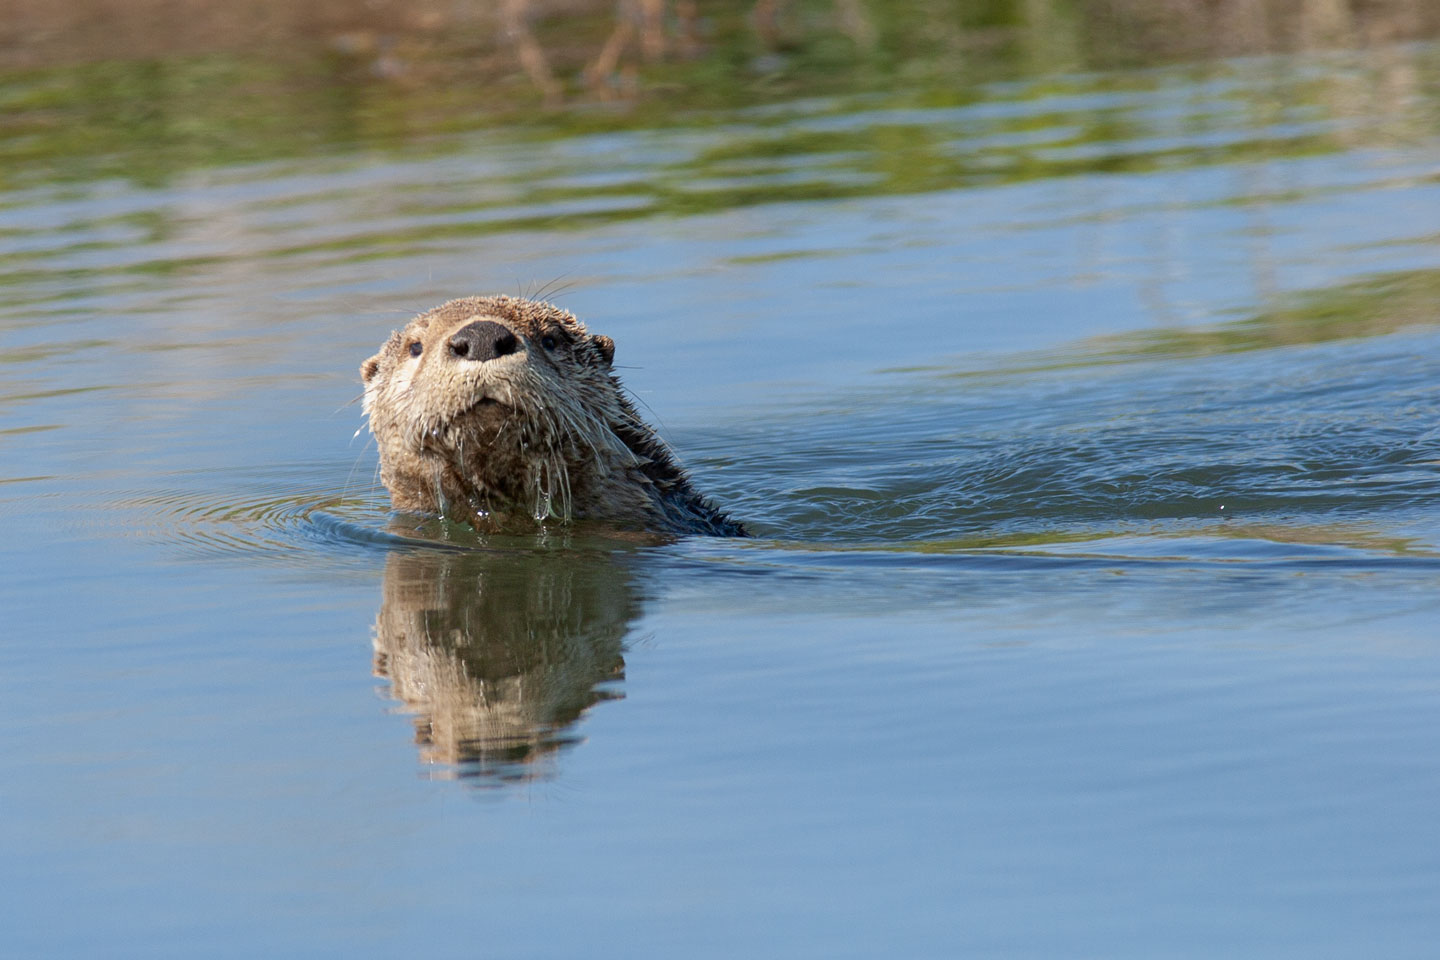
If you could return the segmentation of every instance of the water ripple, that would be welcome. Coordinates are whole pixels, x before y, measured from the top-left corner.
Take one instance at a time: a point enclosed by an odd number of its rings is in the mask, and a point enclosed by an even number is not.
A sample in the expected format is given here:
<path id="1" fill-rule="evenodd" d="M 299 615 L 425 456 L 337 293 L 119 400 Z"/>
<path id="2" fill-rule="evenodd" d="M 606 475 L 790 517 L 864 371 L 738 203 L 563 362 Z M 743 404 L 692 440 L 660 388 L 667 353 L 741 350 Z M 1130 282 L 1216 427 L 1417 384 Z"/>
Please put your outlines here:
<path id="1" fill-rule="evenodd" d="M 330 465 L 305 465 L 238 476 L 233 472 L 198 473 L 170 477 L 187 485 L 162 489 L 119 493 L 97 508 L 80 511 L 92 523 L 126 536 L 153 540 L 169 546 L 184 557 L 231 559 L 312 555 L 317 551 L 336 557 L 363 555 L 366 550 L 407 544 L 407 538 L 385 530 L 389 512 L 382 490 L 357 494 L 332 481 L 345 475 Z"/>
<path id="2" fill-rule="evenodd" d="M 784 420 L 707 441 L 748 453 L 726 465 L 727 477 L 770 472 L 770 489 L 735 481 L 733 509 L 764 534 L 846 546 L 951 543 L 971 547 L 1041 545 L 1155 533 L 1176 550 L 1176 535 L 1267 541 L 1289 556 L 1305 545 L 1337 544 L 1370 553 L 1416 553 L 1437 542 L 1427 510 L 1440 496 L 1440 399 L 1435 332 L 1423 332 L 1214 359 L 1065 369 L 982 382 L 902 375 L 893 392 L 877 391 L 847 407 L 799 410 Z M 1178 552 L 1196 557 L 1194 543 Z"/>

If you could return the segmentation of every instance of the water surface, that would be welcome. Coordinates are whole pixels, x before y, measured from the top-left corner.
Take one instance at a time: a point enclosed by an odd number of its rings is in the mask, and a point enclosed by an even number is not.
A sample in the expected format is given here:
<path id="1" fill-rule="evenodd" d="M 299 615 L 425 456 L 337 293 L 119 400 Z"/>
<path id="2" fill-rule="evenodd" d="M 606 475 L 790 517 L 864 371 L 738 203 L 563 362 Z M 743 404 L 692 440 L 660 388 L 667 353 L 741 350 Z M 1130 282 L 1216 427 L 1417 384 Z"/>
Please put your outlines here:
<path id="1" fill-rule="evenodd" d="M 126 176 L 103 151 L 87 167 L 26 168 L 0 202 L 0 590 L 8 628 L 0 650 L 2 922 L 18 955 L 293 955 L 576 956 L 1427 956 L 1439 931 L 1440 837 L 1428 801 L 1440 787 L 1440 324 L 1439 49 L 1423 44 L 994 80 L 931 106 L 900 90 L 775 100 L 597 131 L 526 126 L 466 130 Z M 561 527 L 505 539 L 390 514 L 358 406 L 358 364 L 407 316 L 454 295 L 547 292 L 616 342 L 622 375 L 708 493 L 757 534 L 640 546 Z"/>

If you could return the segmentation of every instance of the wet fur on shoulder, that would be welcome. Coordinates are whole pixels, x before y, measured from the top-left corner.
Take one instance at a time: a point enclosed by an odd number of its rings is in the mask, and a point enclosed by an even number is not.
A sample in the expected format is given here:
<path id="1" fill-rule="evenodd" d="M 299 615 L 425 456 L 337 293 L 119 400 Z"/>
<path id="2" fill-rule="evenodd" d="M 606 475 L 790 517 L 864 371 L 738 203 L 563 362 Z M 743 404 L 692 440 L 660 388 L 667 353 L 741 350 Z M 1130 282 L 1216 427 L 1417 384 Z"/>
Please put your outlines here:
<path id="1" fill-rule="evenodd" d="M 504 296 L 455 299 L 416 317 L 361 366 L 365 410 L 380 453 L 381 475 L 397 510 L 448 515 L 483 529 L 534 528 L 537 520 L 592 521 L 621 530 L 736 536 L 745 532 L 696 493 L 666 445 L 638 415 L 613 371 L 614 341 L 591 333 L 571 314 L 548 303 Z"/>

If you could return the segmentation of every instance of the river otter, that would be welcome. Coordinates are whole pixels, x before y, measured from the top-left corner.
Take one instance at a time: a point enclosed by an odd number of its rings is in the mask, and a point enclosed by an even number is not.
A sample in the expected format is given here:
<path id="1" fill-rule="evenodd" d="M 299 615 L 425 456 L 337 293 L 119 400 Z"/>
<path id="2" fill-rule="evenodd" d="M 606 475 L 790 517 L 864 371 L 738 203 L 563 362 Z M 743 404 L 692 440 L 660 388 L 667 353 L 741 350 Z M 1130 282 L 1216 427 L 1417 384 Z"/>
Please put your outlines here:
<path id="1" fill-rule="evenodd" d="M 741 536 L 745 530 L 698 495 L 666 445 L 637 414 L 612 369 L 614 343 L 610 338 L 591 334 L 572 314 L 548 303 L 506 296 L 454 299 L 414 318 L 361 366 L 365 410 L 379 449 L 382 478 L 397 510 L 446 514 L 482 530 L 521 528 L 548 519 L 593 521 L 620 530 Z"/>

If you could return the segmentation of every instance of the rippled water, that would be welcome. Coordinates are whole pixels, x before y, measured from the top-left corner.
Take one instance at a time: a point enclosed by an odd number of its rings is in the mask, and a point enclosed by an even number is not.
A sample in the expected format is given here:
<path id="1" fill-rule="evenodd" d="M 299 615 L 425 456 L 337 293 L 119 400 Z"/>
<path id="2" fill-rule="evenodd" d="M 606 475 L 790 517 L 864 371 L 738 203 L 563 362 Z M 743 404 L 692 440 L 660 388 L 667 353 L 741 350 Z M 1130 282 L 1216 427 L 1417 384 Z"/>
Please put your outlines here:
<path id="1" fill-rule="evenodd" d="M 963 103 L 929 107 L 873 95 L 784 102 L 608 133 L 458 132 L 403 145 L 180 171 L 162 181 L 28 179 L 0 197 L 0 593 L 9 629 L 0 650 L 4 926 L 20 955 L 359 954 L 925 956 L 1426 956 L 1439 932 L 1440 837 L 1428 804 L 1440 784 L 1440 247 L 1440 50 L 1424 45 L 986 84 Z M 357 404 L 359 362 L 412 313 L 455 295 L 543 290 L 617 342 L 622 374 L 708 493 L 757 535 L 643 546 L 556 527 L 504 539 L 390 514 Z"/>

